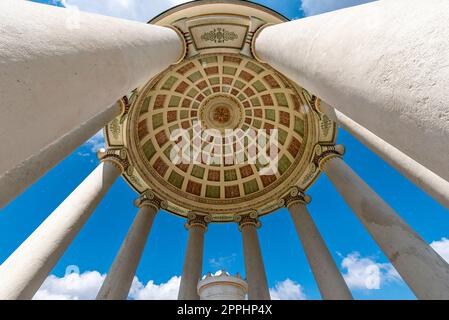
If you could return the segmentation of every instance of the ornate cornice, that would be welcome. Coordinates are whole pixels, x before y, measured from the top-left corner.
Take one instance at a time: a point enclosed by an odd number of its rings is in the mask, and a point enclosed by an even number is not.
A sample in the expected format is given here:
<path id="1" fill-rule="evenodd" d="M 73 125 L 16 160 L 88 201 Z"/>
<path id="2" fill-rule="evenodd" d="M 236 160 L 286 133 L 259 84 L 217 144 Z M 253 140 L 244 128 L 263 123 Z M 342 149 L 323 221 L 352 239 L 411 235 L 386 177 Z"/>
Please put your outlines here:
<path id="1" fill-rule="evenodd" d="M 281 200 L 283 204 L 286 208 L 288 208 L 293 205 L 299 203 L 307 205 L 311 202 L 311 197 L 307 195 L 306 195 L 297 187 L 293 187 L 288 195 Z"/>
<path id="2" fill-rule="evenodd" d="M 326 162 L 334 158 L 342 158 L 345 152 L 345 150 L 344 146 L 340 144 L 340 145 L 325 146 L 321 146 L 320 153 L 316 154 L 313 160 L 313 163 L 322 171 Z"/>
<path id="3" fill-rule="evenodd" d="M 198 226 L 204 228 L 205 232 L 207 230 L 208 222 L 209 224 L 212 220 L 211 216 L 199 213 L 193 212 L 189 212 L 188 214 L 188 218 L 187 222 L 185 225 L 186 230 L 192 228 L 190 227 Z"/>
<path id="4" fill-rule="evenodd" d="M 260 228 L 261 227 L 261 223 L 258 218 L 259 215 L 257 211 L 255 211 L 251 212 L 251 213 L 243 215 L 238 215 L 234 216 L 234 221 L 238 223 L 239 229 L 242 232 L 242 228 L 248 225 L 252 225 L 256 227 L 256 228 Z"/>
<path id="5" fill-rule="evenodd" d="M 106 149 L 108 150 L 100 149 L 97 153 L 97 158 L 102 162 L 108 161 L 109 162 L 116 166 L 122 173 L 126 171 L 128 168 L 130 164 L 128 160 L 127 152 L 125 148 L 117 148 L 119 149 L 112 148 Z"/>
<path id="6" fill-rule="evenodd" d="M 134 201 L 134 205 L 139 208 L 146 207 L 144 206 L 149 206 L 153 207 L 157 212 L 159 209 L 163 209 L 167 207 L 167 205 L 166 201 L 162 200 L 158 197 L 155 194 L 152 190 L 148 190 L 141 194 L 141 196 Z"/>

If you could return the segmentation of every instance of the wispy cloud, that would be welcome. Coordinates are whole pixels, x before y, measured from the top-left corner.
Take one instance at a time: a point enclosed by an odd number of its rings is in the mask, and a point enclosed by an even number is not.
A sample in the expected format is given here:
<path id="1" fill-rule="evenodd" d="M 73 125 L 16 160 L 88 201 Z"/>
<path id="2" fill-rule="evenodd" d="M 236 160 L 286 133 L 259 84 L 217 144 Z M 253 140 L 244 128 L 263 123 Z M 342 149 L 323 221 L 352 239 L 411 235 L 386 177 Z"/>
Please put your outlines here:
<path id="1" fill-rule="evenodd" d="M 210 266 L 214 271 L 223 270 L 230 270 L 235 262 L 237 257 L 237 253 L 232 253 L 231 255 L 216 257 L 210 258 L 208 261 Z"/>
<path id="2" fill-rule="evenodd" d="M 301 4 L 301 8 L 306 16 L 309 16 L 331 11 L 348 7 L 362 4 L 374 1 L 375 0 L 302 0 Z"/>

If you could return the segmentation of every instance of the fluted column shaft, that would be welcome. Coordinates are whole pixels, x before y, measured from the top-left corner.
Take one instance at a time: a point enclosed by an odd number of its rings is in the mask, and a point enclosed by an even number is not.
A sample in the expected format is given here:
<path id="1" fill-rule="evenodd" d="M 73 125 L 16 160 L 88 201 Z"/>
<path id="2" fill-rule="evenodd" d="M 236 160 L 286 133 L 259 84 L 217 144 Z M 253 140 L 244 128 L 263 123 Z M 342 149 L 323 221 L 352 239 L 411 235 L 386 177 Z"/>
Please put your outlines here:
<path id="1" fill-rule="evenodd" d="M 44 154 L 51 145 L 66 135 L 77 130 L 136 88 L 144 84 L 160 72 L 178 61 L 185 54 L 183 40 L 174 29 L 97 15 L 26 1 L 0 1 L 0 15 L 2 40 L 0 44 L 0 99 L 2 103 L 2 115 L 0 119 L 0 146 L 9 153 L 7 157 L 0 157 L 0 176 L 28 163 L 32 165 Z"/>
<path id="2" fill-rule="evenodd" d="M 449 266 L 413 229 L 403 221 L 399 215 L 386 203 L 359 177 L 352 170 L 341 158 L 333 158 L 324 163 L 324 171 L 337 190 L 351 208 L 357 217 L 367 230 L 404 280 L 419 299 L 449 299 Z"/>
<path id="3" fill-rule="evenodd" d="M 319 109 L 323 112 L 367 147 L 379 156 L 386 162 L 394 168 L 401 174 L 433 198 L 442 205 L 449 209 L 449 182 L 434 173 L 393 146 L 383 140 L 342 113 L 325 103 L 321 101 Z"/>
<path id="4" fill-rule="evenodd" d="M 100 164 L 22 244 L 0 267 L 0 299 L 31 299 L 78 233 L 121 172 L 120 168 L 116 163 L 105 161 Z"/>
<path id="5" fill-rule="evenodd" d="M 449 1 L 433 0 L 381 0 L 358 6 L 266 27 L 256 34 L 253 48 L 259 58 L 364 127 L 449 182 L 449 107 L 449 69 L 447 63 L 449 48 Z"/>
<path id="6" fill-rule="evenodd" d="M 307 210 L 305 198 L 300 195 L 296 197 L 290 198 L 286 204 L 290 213 L 311 269 L 320 291 L 322 298 L 326 300 L 353 300 L 352 296 L 346 283 L 330 253 L 320 233 Z"/>
<path id="7" fill-rule="evenodd" d="M 140 198 L 135 202 L 139 209 L 137 215 L 109 271 L 101 287 L 97 296 L 97 300 L 126 300 L 142 255 L 156 214 L 159 209 L 159 200 L 153 199 Z"/>
<path id="8" fill-rule="evenodd" d="M 260 227 L 260 222 L 255 218 L 248 216 L 242 216 L 239 224 L 239 228 L 242 234 L 244 259 L 245 265 L 245 270 L 248 286 L 248 300 L 269 300 L 271 299 L 263 260 L 259 241 L 257 232 L 257 228 Z"/>
<path id="9" fill-rule="evenodd" d="M 189 216 L 189 219 L 186 225 L 189 231 L 188 240 L 180 286 L 178 297 L 178 300 L 199 300 L 199 296 L 197 290 L 198 283 L 201 277 L 203 260 L 204 238 L 205 233 L 207 230 L 207 216 L 194 214 Z"/>

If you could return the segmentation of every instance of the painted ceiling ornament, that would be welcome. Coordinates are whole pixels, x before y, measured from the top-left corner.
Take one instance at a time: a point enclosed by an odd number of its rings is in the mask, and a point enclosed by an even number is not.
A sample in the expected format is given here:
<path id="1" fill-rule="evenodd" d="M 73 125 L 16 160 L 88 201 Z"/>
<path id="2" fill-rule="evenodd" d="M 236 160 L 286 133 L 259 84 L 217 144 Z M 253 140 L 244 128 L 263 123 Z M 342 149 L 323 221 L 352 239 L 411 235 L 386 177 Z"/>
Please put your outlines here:
<path id="1" fill-rule="evenodd" d="M 227 41 L 231 41 L 235 40 L 239 37 L 238 36 L 235 32 L 231 32 L 223 28 L 218 27 L 220 28 L 215 28 L 209 32 L 205 32 L 201 37 L 201 39 L 205 41 L 209 41 L 217 43 L 223 43 Z"/>
<path id="2" fill-rule="evenodd" d="M 123 99 L 126 111 L 104 130 L 108 149 L 126 149 L 130 169 L 121 173 L 125 180 L 140 194 L 150 190 L 160 199 L 168 212 L 185 217 L 192 213 L 205 212 L 211 222 L 232 222 L 237 217 L 249 215 L 255 210 L 261 216 L 277 210 L 291 190 L 291 186 L 297 186 L 299 192 L 306 192 L 320 174 L 321 155 L 335 146 L 337 130 L 335 123 L 323 119 L 323 115 L 315 106 L 317 99 L 302 88 L 266 64 L 255 59 L 251 45 L 254 33 L 263 25 L 280 23 L 286 20 L 269 9 L 253 4 L 242 2 L 226 8 L 218 3 L 192 2 L 168 11 L 151 22 L 160 25 L 172 25 L 184 36 L 187 50 L 184 60 L 171 66 Z"/>

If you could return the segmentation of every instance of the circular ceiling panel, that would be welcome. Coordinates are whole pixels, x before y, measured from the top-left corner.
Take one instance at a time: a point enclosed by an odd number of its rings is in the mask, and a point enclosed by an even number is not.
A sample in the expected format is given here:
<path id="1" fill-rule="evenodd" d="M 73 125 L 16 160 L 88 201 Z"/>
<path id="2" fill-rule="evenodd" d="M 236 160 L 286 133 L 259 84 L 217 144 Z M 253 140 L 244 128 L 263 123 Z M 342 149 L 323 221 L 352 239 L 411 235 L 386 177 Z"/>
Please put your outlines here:
<path id="1" fill-rule="evenodd" d="M 218 7 L 210 5 L 208 15 L 185 17 L 170 23 L 184 35 L 188 53 L 183 61 L 169 68 L 124 99 L 125 112 L 106 128 L 107 143 L 110 149 L 126 153 L 130 166 L 123 176 L 140 194 L 149 190 L 166 203 L 166 210 L 184 216 L 193 211 L 211 215 L 212 221 L 232 221 L 235 214 L 242 214 L 257 210 L 261 215 L 270 212 L 282 205 L 282 199 L 293 187 L 302 190 L 307 189 L 321 172 L 316 158 L 335 143 L 336 129 L 334 124 L 315 107 L 315 100 L 303 89 L 267 65 L 254 59 L 248 46 L 248 38 L 255 32 L 254 28 L 263 26 L 265 22 L 254 16 L 240 16 L 229 13 L 215 11 Z M 178 18 L 182 12 L 174 11 Z M 189 13 L 194 12 L 189 5 Z M 166 13 L 163 20 L 169 19 Z"/>

